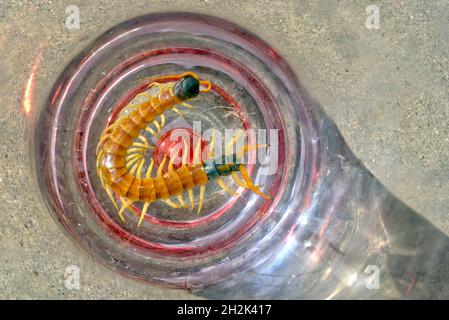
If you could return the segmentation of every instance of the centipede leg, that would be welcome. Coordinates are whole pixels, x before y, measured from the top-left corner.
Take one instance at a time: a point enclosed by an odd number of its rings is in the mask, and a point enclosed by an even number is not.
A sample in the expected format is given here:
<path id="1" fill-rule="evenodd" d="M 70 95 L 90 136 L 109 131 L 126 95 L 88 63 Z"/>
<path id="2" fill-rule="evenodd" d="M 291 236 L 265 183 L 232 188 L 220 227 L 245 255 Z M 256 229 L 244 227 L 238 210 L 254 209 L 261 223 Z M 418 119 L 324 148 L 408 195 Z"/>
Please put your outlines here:
<path id="1" fill-rule="evenodd" d="M 232 154 L 233 145 L 235 145 L 243 132 L 243 130 L 239 130 L 239 131 L 232 139 L 228 144 L 226 147 L 225 151 L 225 155 L 229 155 Z"/>
<path id="2" fill-rule="evenodd" d="M 200 186 L 200 195 L 199 197 L 198 212 L 197 211 L 198 215 L 201 211 L 203 203 L 205 190 L 205 185 L 201 185 L 203 186 Z"/>
<path id="3" fill-rule="evenodd" d="M 211 134 L 211 138 L 209 146 L 209 158 L 212 159 L 213 159 L 214 155 L 215 139 L 215 131 L 216 130 L 212 129 Z"/>
<path id="4" fill-rule="evenodd" d="M 114 196 L 112 192 L 112 191 L 111 187 L 107 185 L 105 188 L 106 191 L 113 204 L 117 211 L 118 209 L 119 211 L 119 208 Z"/>
<path id="5" fill-rule="evenodd" d="M 231 189 L 230 188 L 224 181 L 224 180 L 220 178 L 216 178 L 216 181 L 219 186 L 224 190 L 231 195 L 237 195 L 237 193 Z"/>
<path id="6" fill-rule="evenodd" d="M 171 109 L 171 110 L 180 116 L 183 116 L 183 114 L 178 108 L 174 107 Z"/>
<path id="7" fill-rule="evenodd" d="M 123 203 L 118 213 L 118 214 L 122 221 L 125 221 L 123 214 L 124 210 L 128 208 L 134 201 L 125 198 L 121 198 L 122 203 Z"/>
<path id="8" fill-rule="evenodd" d="M 187 144 L 186 139 L 183 139 L 183 144 L 182 161 L 181 163 L 182 167 L 186 166 L 187 164 L 187 159 L 190 152 L 189 148 Z M 192 210 L 194 207 L 194 196 L 193 189 L 189 189 L 187 190 L 190 203 L 190 209 Z"/>
<path id="9" fill-rule="evenodd" d="M 141 226 L 140 225 L 142 222 L 151 203 L 152 202 L 145 202 L 141 212 L 139 220 L 137 226 Z M 154 161 L 155 160 L 151 159 L 150 164 L 145 175 L 146 178 L 150 178 L 151 177 L 151 173 L 154 165 Z M 140 172 L 138 172 L 140 178 L 141 169 Z"/>
<path id="10" fill-rule="evenodd" d="M 171 200 L 170 199 L 166 199 L 164 200 L 163 200 L 166 204 L 173 208 L 180 209 L 178 208 L 182 208 L 183 207 L 177 204 Z"/>
<path id="11" fill-rule="evenodd" d="M 194 105 L 193 107 L 192 105 L 185 102 L 182 102 L 178 104 L 180 105 L 187 108 L 192 109 L 194 109 Z"/>
<path id="12" fill-rule="evenodd" d="M 137 226 L 140 226 L 147 211 L 151 202 L 145 202 L 140 216 L 139 221 Z M 145 175 L 146 178 L 150 178 L 153 169 L 154 163 L 154 161 L 155 160 L 151 159 L 150 164 Z"/>
<path id="13" fill-rule="evenodd" d="M 248 187 L 250 189 L 257 194 L 261 196 L 266 199 L 270 199 L 271 197 L 261 191 L 260 190 L 259 186 L 254 185 L 254 184 L 251 180 L 248 172 L 247 171 L 245 166 L 244 165 L 240 165 L 239 168 L 241 174 L 243 178 L 243 179 Z"/>
<path id="14" fill-rule="evenodd" d="M 150 127 L 148 126 L 144 129 L 149 132 L 156 138 L 158 138 L 158 134 Z"/>
<path id="15" fill-rule="evenodd" d="M 191 211 L 194 207 L 194 196 L 193 189 L 188 189 L 188 193 L 190 204 L 190 209 Z"/>

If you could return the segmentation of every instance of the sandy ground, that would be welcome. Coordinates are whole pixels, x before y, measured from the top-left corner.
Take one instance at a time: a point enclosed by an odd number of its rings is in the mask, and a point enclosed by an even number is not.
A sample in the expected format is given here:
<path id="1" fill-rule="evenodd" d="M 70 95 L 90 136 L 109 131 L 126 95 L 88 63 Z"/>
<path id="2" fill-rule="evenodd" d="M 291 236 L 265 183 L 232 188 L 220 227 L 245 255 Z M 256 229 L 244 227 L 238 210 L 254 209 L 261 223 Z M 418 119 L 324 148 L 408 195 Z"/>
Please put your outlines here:
<path id="1" fill-rule="evenodd" d="M 241 24 L 278 48 L 291 64 L 305 88 L 336 122 L 351 149 L 389 190 L 445 233 L 449 234 L 448 204 L 449 182 L 449 1 L 350 1 L 300 0 L 286 1 L 187 1 L 10 1 L 0 0 L 0 7 L 0 146 L 0 241 L 0 298 L 196 298 L 189 293 L 152 287 L 126 279 L 100 266 L 80 251 L 63 234 L 41 202 L 37 192 L 32 187 L 35 183 L 30 170 L 29 143 L 33 116 L 25 116 L 21 104 L 24 86 L 40 47 L 44 51 L 35 100 L 42 102 L 56 77 L 66 63 L 94 37 L 119 22 L 131 17 L 151 12 L 176 10 L 200 12 L 219 16 Z M 68 265 L 78 265 L 81 271 L 81 285 L 79 290 L 68 290 L 64 285 L 64 272 Z M 81 12 L 80 30 L 67 30 L 64 23 L 66 18 L 65 7 L 78 4 Z M 366 8 L 371 3 L 380 7 L 380 30 L 368 30 L 365 26 Z"/>

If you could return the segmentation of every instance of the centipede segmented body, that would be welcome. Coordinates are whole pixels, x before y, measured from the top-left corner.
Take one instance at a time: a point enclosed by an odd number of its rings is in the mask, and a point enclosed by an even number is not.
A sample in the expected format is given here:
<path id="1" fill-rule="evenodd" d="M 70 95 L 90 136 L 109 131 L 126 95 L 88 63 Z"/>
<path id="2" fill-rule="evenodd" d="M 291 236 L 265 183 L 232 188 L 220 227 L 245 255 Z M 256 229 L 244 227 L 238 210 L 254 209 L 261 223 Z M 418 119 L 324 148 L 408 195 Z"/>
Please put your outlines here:
<path id="1" fill-rule="evenodd" d="M 192 108 L 186 101 L 195 97 L 200 93 L 207 93 L 211 88 L 211 82 L 199 79 L 197 73 L 188 72 L 180 75 L 169 75 L 167 78 L 180 79 L 162 84 L 155 82 L 151 83 L 148 88 L 156 87 L 157 93 L 152 95 L 146 91 L 136 95 L 144 97 L 144 101 L 139 103 L 131 103 L 122 110 L 119 118 L 102 132 L 97 148 L 97 173 L 103 187 L 106 191 L 117 210 L 120 218 L 124 220 L 123 213 L 125 209 L 135 202 L 144 202 L 139 222 L 139 226 L 151 203 L 157 200 L 161 200 L 175 208 L 187 207 L 183 197 L 184 192 L 188 193 L 191 208 L 195 207 L 193 189 L 199 186 L 198 214 L 201 210 L 205 191 L 205 186 L 210 180 L 215 180 L 219 186 L 231 194 L 235 194 L 220 177 L 230 175 L 239 186 L 250 189 L 266 199 L 271 198 L 260 191 L 259 187 L 253 184 L 246 169 L 245 165 L 236 163 L 238 159 L 243 157 L 243 153 L 261 146 L 244 146 L 239 152 L 223 157 L 222 161 L 212 160 L 200 161 L 200 143 L 195 147 L 193 164 L 187 164 L 187 152 L 183 155 L 181 167 L 174 169 L 174 157 L 169 160 L 168 167 L 168 172 L 164 173 L 163 169 L 166 164 L 167 158 L 163 159 L 158 168 L 156 176 L 152 176 L 154 162 L 152 158 L 143 178 L 142 173 L 144 167 L 146 150 L 152 148 L 140 131 L 145 130 L 157 137 L 165 123 L 164 111 L 171 110 L 182 115 L 177 106 Z M 214 133 L 210 142 L 210 158 L 213 159 Z M 114 193 L 121 199 L 122 207 L 118 208 Z M 231 148 L 238 137 L 236 135 L 227 148 Z M 177 198 L 179 203 L 174 202 L 171 197 Z M 240 171 L 241 177 L 237 174 Z"/>

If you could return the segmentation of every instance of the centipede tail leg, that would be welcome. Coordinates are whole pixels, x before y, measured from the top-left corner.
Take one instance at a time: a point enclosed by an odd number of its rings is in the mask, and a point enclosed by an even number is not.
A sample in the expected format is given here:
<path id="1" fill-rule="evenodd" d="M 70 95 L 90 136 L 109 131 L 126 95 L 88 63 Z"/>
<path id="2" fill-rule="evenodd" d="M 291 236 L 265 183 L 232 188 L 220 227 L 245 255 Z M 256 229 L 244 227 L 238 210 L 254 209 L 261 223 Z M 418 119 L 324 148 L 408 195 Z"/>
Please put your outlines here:
<path id="1" fill-rule="evenodd" d="M 214 154 L 215 150 L 214 151 L 215 145 L 215 131 L 213 128 L 211 131 L 211 137 L 209 145 L 209 158 L 212 159 L 214 158 Z"/>
<path id="2" fill-rule="evenodd" d="M 100 151 L 98 154 L 96 166 L 97 173 L 100 179 L 100 181 L 103 187 L 107 193 L 109 198 L 111 199 L 111 201 L 116 209 L 116 210 L 120 209 L 118 207 L 118 205 L 112 192 L 112 190 L 110 186 L 106 184 L 105 179 L 102 172 L 100 167 L 101 165 L 101 160 L 104 154 L 104 152 L 101 148 Z"/>
<path id="3" fill-rule="evenodd" d="M 249 189 L 266 199 L 270 199 L 271 197 L 260 190 L 259 186 L 254 185 L 254 184 L 251 180 L 248 172 L 247 171 L 245 166 L 244 165 L 240 165 L 239 168 L 241 174 L 245 182 Z"/>
<path id="4" fill-rule="evenodd" d="M 136 177 L 141 178 L 141 174 L 145 161 L 143 155 L 142 155 L 137 158 L 133 159 L 132 161 L 141 159 L 138 161 L 133 165 L 132 166 L 129 172 L 132 175 L 136 174 Z M 125 222 L 123 215 L 124 210 L 130 206 L 135 201 L 128 199 L 124 197 L 120 197 L 120 199 L 122 203 L 122 205 L 119 211 L 119 216 L 123 222 L 124 220 Z"/>
<path id="5" fill-rule="evenodd" d="M 187 108 L 192 109 L 194 108 L 194 106 L 185 102 L 182 102 L 178 104 L 180 105 Z"/>
<path id="6" fill-rule="evenodd" d="M 164 114 L 162 114 L 159 116 L 161 120 L 160 121 L 161 130 L 165 125 L 166 123 L 166 118 Z"/>

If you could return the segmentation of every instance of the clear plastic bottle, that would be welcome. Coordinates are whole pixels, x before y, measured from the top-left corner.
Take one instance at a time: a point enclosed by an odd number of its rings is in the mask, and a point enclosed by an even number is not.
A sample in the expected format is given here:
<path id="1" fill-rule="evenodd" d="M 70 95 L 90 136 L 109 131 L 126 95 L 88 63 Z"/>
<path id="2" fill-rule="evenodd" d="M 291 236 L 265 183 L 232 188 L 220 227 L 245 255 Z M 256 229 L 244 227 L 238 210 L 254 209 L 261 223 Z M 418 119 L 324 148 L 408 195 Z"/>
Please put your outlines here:
<path id="1" fill-rule="evenodd" d="M 156 284 L 191 290 L 202 296 L 216 298 L 416 298 L 447 297 L 447 286 L 437 280 L 444 274 L 444 257 L 449 243 L 446 237 L 389 193 L 357 160 L 347 147 L 334 125 L 302 90 L 289 66 L 275 50 L 251 33 L 229 22 L 209 16 L 183 13 L 165 13 L 144 16 L 124 22 L 101 36 L 69 64 L 57 81 L 35 124 L 33 151 L 40 190 L 50 210 L 69 236 L 98 261 L 127 276 Z M 257 165 L 252 169 L 258 183 L 266 185 L 275 196 L 268 202 L 248 192 L 235 199 L 220 198 L 215 189 L 209 190 L 205 208 L 211 211 L 207 215 L 178 220 L 149 215 L 140 229 L 136 227 L 137 216 L 130 216 L 126 223 L 119 222 L 95 175 L 95 146 L 103 127 L 119 104 L 124 102 L 145 78 L 159 74 L 175 73 L 185 69 L 197 71 L 217 84 L 214 101 L 199 100 L 199 104 L 211 108 L 184 116 L 187 123 L 200 119 L 205 127 L 223 128 L 279 129 L 279 162 L 276 174 L 261 176 Z M 220 102 L 232 105 L 231 120 L 223 116 L 223 109 L 210 107 Z"/>

